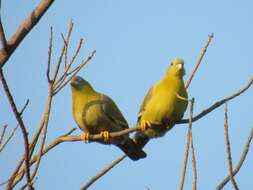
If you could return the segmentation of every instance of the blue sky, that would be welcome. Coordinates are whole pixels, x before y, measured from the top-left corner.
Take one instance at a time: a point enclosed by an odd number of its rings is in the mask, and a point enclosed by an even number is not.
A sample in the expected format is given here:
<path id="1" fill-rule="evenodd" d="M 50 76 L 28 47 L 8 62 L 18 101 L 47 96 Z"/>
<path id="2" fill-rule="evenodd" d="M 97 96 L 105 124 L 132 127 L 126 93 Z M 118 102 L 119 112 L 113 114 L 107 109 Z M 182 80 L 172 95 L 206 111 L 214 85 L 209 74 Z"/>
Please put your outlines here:
<path id="1" fill-rule="evenodd" d="M 88 53 L 96 49 L 97 53 L 90 63 L 79 73 L 99 91 L 111 96 L 118 105 L 132 127 L 135 123 L 140 104 L 147 90 L 164 75 L 171 59 L 179 56 L 185 60 L 186 74 L 185 79 L 187 79 L 199 56 L 200 52 L 210 33 L 214 32 L 214 38 L 204 58 L 203 62 L 188 91 L 190 97 L 195 97 L 195 114 L 199 112 L 221 98 L 231 94 L 239 89 L 249 80 L 253 73 L 252 60 L 252 35 L 253 31 L 252 22 L 253 14 L 252 9 L 253 3 L 249 0 L 242 1 L 228 0 L 220 1 L 216 0 L 210 1 L 167 1 L 163 0 L 151 1 L 122 1 L 101 1 L 97 0 L 89 1 L 72 1 L 62 0 L 54 3 L 39 23 L 25 39 L 4 67 L 4 71 L 10 87 L 19 108 L 23 106 L 26 100 L 30 98 L 30 103 L 23 117 L 31 136 L 39 124 L 42 115 L 47 93 L 46 71 L 49 31 L 52 25 L 54 32 L 54 52 L 53 60 L 57 60 L 62 43 L 60 34 L 67 31 L 68 24 L 71 18 L 75 24 L 72 39 L 72 53 L 80 37 L 84 39 L 84 44 L 79 61 L 86 57 Z M 150 142 L 145 148 L 148 158 L 136 162 L 126 159 L 93 185 L 90 189 L 153 189 L 157 190 L 178 188 L 186 139 L 187 125 L 177 125 L 164 137 Z M 114 146 L 107 146 L 95 143 L 87 144 L 80 142 L 62 144 L 50 152 L 43 158 L 35 186 L 39 189 L 79 189 L 85 182 L 113 160 L 123 153 Z M 192 125 L 196 152 L 198 172 L 198 189 L 214 189 L 217 185 L 228 173 L 223 131 L 224 111 L 224 105 Z M 229 129 L 234 166 L 237 162 L 252 125 L 253 91 L 251 87 L 246 93 L 228 103 Z M 71 108 L 71 92 L 68 85 L 62 92 L 55 97 L 50 120 L 47 143 L 76 125 L 72 117 Z M 18 26 L 30 13 L 39 1 L 32 2 L 8 0 L 2 2 L 2 20 L 7 37 L 11 36 Z M 4 181 L 13 170 L 18 159 L 23 152 L 23 140 L 19 129 L 12 141 L 0 155 L 1 170 L 0 181 Z M 241 189 L 247 189 L 253 185 L 251 174 L 253 155 L 251 148 L 245 163 L 235 179 Z M 16 122 L 2 89 L 0 89 L 0 125 L 9 124 L 9 130 L 15 126 Z M 192 184 L 191 167 L 189 163 L 186 176 L 185 189 L 190 189 Z M 223 189 L 232 189 L 231 183 Z M 81 134 L 81 130 L 77 130 L 75 134 Z"/>

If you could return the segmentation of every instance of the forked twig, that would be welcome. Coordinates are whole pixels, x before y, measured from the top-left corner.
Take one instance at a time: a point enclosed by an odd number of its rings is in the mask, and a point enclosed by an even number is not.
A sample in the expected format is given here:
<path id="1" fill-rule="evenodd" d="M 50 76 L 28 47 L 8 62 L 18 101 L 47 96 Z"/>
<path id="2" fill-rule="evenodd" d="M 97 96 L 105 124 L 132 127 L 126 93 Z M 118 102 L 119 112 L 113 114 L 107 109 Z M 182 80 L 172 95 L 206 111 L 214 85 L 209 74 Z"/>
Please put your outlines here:
<path id="1" fill-rule="evenodd" d="M 248 153 L 251 142 L 253 138 L 253 128 L 251 128 L 251 130 L 247 140 L 245 144 L 242 152 L 241 155 L 240 159 L 237 164 L 234 170 L 233 171 L 233 176 L 234 176 L 238 173 L 242 166 L 245 160 Z M 216 188 L 216 190 L 221 190 L 230 180 L 230 175 L 228 175 L 228 176 L 224 178 Z"/>
<path id="2" fill-rule="evenodd" d="M 18 127 L 18 124 L 11 132 L 10 134 L 3 144 L 0 143 L 0 152 L 4 151 L 3 150 L 9 142 L 13 136 L 15 132 Z"/>
<path id="3" fill-rule="evenodd" d="M 185 147 L 184 157 L 183 160 L 183 164 L 181 174 L 180 180 L 179 187 L 180 190 L 183 190 L 185 178 L 185 175 L 187 166 L 189 151 L 190 146 L 191 142 L 192 126 L 192 119 L 194 103 L 194 98 L 192 98 L 192 100 L 190 102 L 190 114 L 189 125 L 187 135 L 187 139 Z"/>
<path id="4" fill-rule="evenodd" d="M 231 152 L 230 142 L 229 138 L 228 129 L 228 116 L 227 111 L 228 113 L 227 104 L 226 102 L 225 106 L 225 110 L 224 127 L 224 133 L 226 146 L 226 150 L 227 156 L 228 164 L 230 179 L 233 185 L 236 190 L 239 190 L 238 186 L 233 176 L 233 168 Z"/>
<path id="5" fill-rule="evenodd" d="M 12 95 L 9 89 L 7 82 L 5 78 L 2 70 L 0 68 L 0 78 L 5 92 L 11 106 L 12 110 L 21 129 L 23 136 L 25 151 L 25 159 L 26 175 L 28 187 L 31 190 L 33 189 L 31 182 L 30 169 L 29 164 L 30 160 L 29 151 L 29 145 L 28 134 L 25 126 L 23 121 L 21 117 L 21 113 L 18 110 Z"/>

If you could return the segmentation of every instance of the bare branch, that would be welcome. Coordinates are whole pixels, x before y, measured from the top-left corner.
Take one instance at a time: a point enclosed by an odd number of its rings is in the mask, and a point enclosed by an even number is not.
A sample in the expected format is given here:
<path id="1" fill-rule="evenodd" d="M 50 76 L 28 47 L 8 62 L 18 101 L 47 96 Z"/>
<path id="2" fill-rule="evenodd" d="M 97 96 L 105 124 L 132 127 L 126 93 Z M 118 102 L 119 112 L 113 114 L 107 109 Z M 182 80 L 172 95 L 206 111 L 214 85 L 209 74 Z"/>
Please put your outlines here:
<path id="1" fill-rule="evenodd" d="M 198 115 L 194 116 L 192 121 L 194 122 L 198 120 L 215 109 L 219 107 L 225 103 L 231 100 L 245 92 L 252 84 L 253 82 L 253 75 L 250 80 L 244 87 L 240 89 L 235 93 L 220 100 L 216 102 L 212 105 L 211 106 L 204 110 L 200 113 Z M 175 122 L 175 124 L 179 124 L 188 123 L 189 121 L 189 119 L 183 119 L 183 120 Z"/>
<path id="2" fill-rule="evenodd" d="M 0 135 L 0 145 L 1 145 L 6 131 L 8 125 L 5 125 L 4 124 L 3 129 Z"/>
<path id="3" fill-rule="evenodd" d="M 25 151 L 25 159 L 26 173 L 27 183 L 30 190 L 34 189 L 33 188 L 31 184 L 30 171 L 29 164 L 30 160 L 29 153 L 29 144 L 27 131 L 24 124 L 22 119 L 21 116 L 20 112 L 18 112 L 15 102 L 12 96 L 6 81 L 3 73 L 1 69 L 0 70 L 0 78 L 5 92 L 7 96 L 12 109 L 18 123 L 21 129 L 23 135 Z"/>
<path id="4" fill-rule="evenodd" d="M 69 75 L 73 74 L 72 75 L 72 76 L 67 79 L 61 86 L 57 87 L 58 88 L 54 90 L 54 95 L 58 93 L 61 89 L 65 87 L 72 78 L 85 66 L 93 57 L 96 52 L 96 50 L 94 50 L 88 57 L 85 61 L 84 59 L 81 64 L 72 71 L 71 72 Z"/>
<path id="5" fill-rule="evenodd" d="M 1 147 L 0 145 L 0 152 L 2 152 L 5 147 L 9 142 L 13 136 L 15 132 L 18 127 L 18 124 L 11 132 L 10 134 L 4 143 L 1 145 L 1 144 L 0 142 Z"/>
<path id="6" fill-rule="evenodd" d="M 64 69 L 66 69 L 68 60 L 67 58 L 68 54 L 68 46 L 72 32 L 74 24 L 72 20 L 71 19 L 69 26 L 67 38 L 66 42 L 65 39 L 63 35 L 62 36 L 66 45 L 65 57 L 63 58 L 65 59 L 64 64 Z"/>
<path id="7" fill-rule="evenodd" d="M 3 51 L 7 51 L 8 47 L 6 39 L 5 34 L 2 23 L 1 16 L 0 17 L 0 43 L 1 41 L 0 45 L 2 45 L 1 49 L 3 49 Z"/>
<path id="8" fill-rule="evenodd" d="M 193 140 L 193 136 L 191 132 L 190 136 L 191 146 L 192 162 L 193 179 L 193 188 L 191 189 L 196 190 L 197 188 L 197 164 L 196 160 L 195 151 Z"/>
<path id="9" fill-rule="evenodd" d="M 235 180 L 233 176 L 233 168 L 231 152 L 229 136 L 228 131 L 228 124 L 227 103 L 225 105 L 225 110 L 224 127 L 224 133 L 226 145 L 227 158 L 228 162 L 229 171 L 230 179 L 233 185 L 236 190 L 240 190 L 239 189 Z"/>
<path id="10" fill-rule="evenodd" d="M 179 188 L 181 190 L 183 190 L 185 178 L 185 176 L 187 165 L 188 158 L 190 145 L 191 141 L 192 125 L 192 119 L 194 103 L 194 98 L 189 102 L 191 103 L 190 106 L 190 114 L 189 125 L 187 135 L 187 139 L 185 147 L 185 151 L 184 156 L 182 169 L 181 174 Z"/>
<path id="11" fill-rule="evenodd" d="M 185 86 L 187 87 L 185 88 L 188 88 L 197 70 L 200 65 L 205 54 L 209 45 L 210 44 L 212 39 L 214 36 L 214 34 L 212 33 L 208 35 L 208 40 L 202 50 L 200 56 L 196 65 L 189 78 Z"/>
<path id="12" fill-rule="evenodd" d="M 23 113 L 27 107 L 29 103 L 29 99 L 28 98 L 25 104 L 21 110 L 19 114 L 20 114 L 21 117 Z"/>
<path id="13" fill-rule="evenodd" d="M 50 73 L 51 63 L 52 49 L 52 45 L 53 33 L 53 29 L 54 28 L 50 27 L 50 37 L 49 41 L 48 56 L 48 61 L 46 74 L 48 82 L 48 83 L 52 83 L 52 80 L 50 78 Z"/>
<path id="14" fill-rule="evenodd" d="M 113 162 L 103 169 L 89 180 L 81 189 L 81 190 L 85 190 L 87 189 L 96 181 L 101 177 L 104 175 L 111 169 L 116 165 L 121 162 L 125 157 L 126 159 L 126 155 L 121 155 L 121 156 L 113 161 Z"/>
<path id="15" fill-rule="evenodd" d="M 42 135 L 41 145 L 40 146 L 38 160 L 35 168 L 31 178 L 33 180 L 36 175 L 37 171 L 38 171 L 41 159 L 43 152 L 44 147 L 47 133 L 49 117 L 50 116 L 51 106 L 53 94 L 53 83 L 50 83 L 50 85 L 48 95 L 49 102 L 48 102 L 46 111 L 44 115 L 44 127 Z"/>
<path id="16" fill-rule="evenodd" d="M 37 7 L 36 7 L 32 12 L 23 22 L 18 28 L 11 38 L 7 41 L 8 47 L 8 52 L 7 52 L 3 50 L 0 51 L 0 69 L 2 69 L 2 68 L 6 62 L 15 50 L 26 36 L 33 28 L 39 21 L 44 14 L 48 9 L 54 1 L 55 0 L 41 0 Z"/>
<path id="17" fill-rule="evenodd" d="M 43 156 L 50 150 L 56 146 L 66 141 L 61 140 L 67 137 L 66 136 L 70 135 L 72 133 L 77 129 L 75 128 L 72 129 L 68 132 L 66 134 L 62 135 L 57 138 L 43 149 L 41 156 Z M 14 175 L 15 181 L 13 183 L 12 188 L 22 179 L 25 173 L 25 168 L 24 168 L 18 173 L 16 173 L 15 177 Z M 30 166 L 37 162 L 39 160 L 40 156 L 40 152 L 34 156 L 33 157 L 30 162 Z M 11 178 L 5 182 L 1 183 L 1 185 L 4 185 L 6 183 L 10 183 Z"/>
<path id="18" fill-rule="evenodd" d="M 242 166 L 245 160 L 248 153 L 249 149 L 253 136 L 253 128 L 251 128 L 251 130 L 247 140 L 244 146 L 240 159 L 237 164 L 234 170 L 233 171 L 233 176 L 234 176 L 238 173 Z M 221 190 L 230 180 L 230 175 L 229 175 L 217 186 L 216 190 Z"/>
<path id="19" fill-rule="evenodd" d="M 57 82 L 55 82 L 54 88 L 56 89 L 60 87 L 62 85 L 66 78 L 69 74 L 68 72 L 75 60 L 80 51 L 81 47 L 82 47 L 83 39 L 80 39 L 77 49 L 75 52 L 75 53 L 72 59 L 71 58 L 71 62 L 65 67 L 65 71 L 64 72 L 60 78 Z"/>

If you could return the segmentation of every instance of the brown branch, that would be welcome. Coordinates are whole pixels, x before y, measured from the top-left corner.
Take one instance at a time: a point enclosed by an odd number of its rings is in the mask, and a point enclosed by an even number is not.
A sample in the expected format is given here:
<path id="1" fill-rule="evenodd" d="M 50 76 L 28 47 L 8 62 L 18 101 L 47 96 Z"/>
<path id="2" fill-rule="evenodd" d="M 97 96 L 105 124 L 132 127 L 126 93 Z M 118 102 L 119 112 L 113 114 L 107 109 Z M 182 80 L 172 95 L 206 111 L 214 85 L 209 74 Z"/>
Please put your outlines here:
<path id="1" fill-rule="evenodd" d="M 53 0 L 41 0 L 37 7 L 32 11 L 32 12 L 23 22 L 18 28 L 11 38 L 7 41 L 8 51 L 2 50 L 0 52 L 0 69 L 1 69 L 15 50 L 26 36 L 33 28 L 39 21 L 44 14 L 52 4 L 55 1 Z"/>
<path id="2" fill-rule="evenodd" d="M 0 17 L 0 40 L 2 47 L 0 48 L 4 51 L 7 51 L 8 47 L 5 35 L 4 29 L 3 28 L 1 16 Z"/>
<path id="3" fill-rule="evenodd" d="M 53 29 L 54 28 L 50 27 L 50 37 L 49 41 L 48 56 L 48 61 L 46 74 L 48 82 L 49 83 L 53 82 L 52 81 L 50 78 L 50 73 L 51 63 L 52 49 L 53 34 Z"/>
<path id="4" fill-rule="evenodd" d="M 5 125 L 4 124 L 3 129 L 0 135 L 0 145 L 1 145 L 6 131 L 8 125 Z"/>
<path id="5" fill-rule="evenodd" d="M 197 115 L 193 117 L 192 121 L 194 122 L 198 120 L 204 116 L 211 112 L 215 109 L 219 107 L 225 103 L 231 100 L 245 92 L 252 84 L 253 82 L 253 75 L 250 80 L 244 87 L 240 89 L 235 93 L 220 100 L 216 102 L 212 105 Z M 175 124 L 180 124 L 189 123 L 189 119 L 183 119 L 183 120 L 175 122 Z"/>
<path id="6" fill-rule="evenodd" d="M 29 163 L 30 159 L 29 154 L 29 145 L 28 134 L 22 119 L 21 116 L 20 112 L 18 111 L 14 100 L 9 89 L 7 82 L 5 79 L 4 75 L 1 69 L 0 70 L 0 78 L 5 92 L 7 96 L 13 112 L 20 127 L 23 135 L 25 151 L 25 161 L 26 173 L 27 183 L 30 190 L 34 189 L 33 188 L 31 184 L 30 172 Z"/>
<path id="7" fill-rule="evenodd" d="M 120 162 L 125 158 L 126 158 L 126 155 L 121 155 L 120 157 L 116 159 L 112 162 L 106 167 L 103 169 L 89 180 L 81 189 L 81 190 L 85 190 L 87 189 L 96 181 L 101 177 L 106 174 L 106 173 Z"/>
<path id="8" fill-rule="evenodd" d="M 233 171 L 233 176 L 234 176 L 238 173 L 242 166 L 245 160 L 248 153 L 249 149 L 253 136 L 253 128 L 251 128 L 251 130 L 247 140 L 245 144 L 242 152 L 241 155 L 240 159 L 237 164 L 234 170 Z M 217 186 L 216 190 L 221 190 L 230 180 L 230 175 L 229 175 L 223 179 L 221 183 Z"/>
<path id="9" fill-rule="evenodd" d="M 0 145 L 0 152 L 2 152 L 5 147 L 9 142 L 13 136 L 15 132 L 18 127 L 18 124 L 11 132 L 10 134 L 4 143 L 1 145 L 1 144 L 0 142 L 1 147 Z"/>
<path id="10" fill-rule="evenodd" d="M 187 81 L 185 86 L 187 87 L 185 88 L 188 88 L 196 72 L 199 67 L 206 52 L 208 47 L 211 42 L 211 41 L 214 36 L 214 34 L 212 33 L 208 35 L 208 40 L 202 50 L 199 58 L 196 65 L 189 78 L 188 81 Z"/>
<path id="11" fill-rule="evenodd" d="M 59 70 L 60 66 L 62 63 L 63 54 L 65 53 L 66 48 L 66 44 L 64 44 L 64 46 L 62 50 L 56 66 L 55 69 L 53 78 L 49 83 L 49 89 L 51 89 L 51 91 L 48 96 L 48 98 L 43 116 L 42 120 L 39 127 L 38 127 L 32 140 L 30 146 L 30 154 L 31 156 L 33 152 L 38 141 L 38 139 L 43 129 L 43 132 L 42 139 L 40 147 L 40 151 L 41 152 L 36 155 L 36 159 L 37 163 L 34 171 L 32 175 L 32 179 L 34 178 L 38 169 L 40 162 L 40 160 L 44 153 L 42 153 L 45 147 L 44 148 L 45 139 L 45 135 L 47 130 L 49 113 L 50 111 L 51 103 L 53 95 L 55 95 L 53 92 L 53 86 L 55 86 L 56 80 Z M 19 177 L 21 176 L 18 174 L 21 167 L 23 163 L 25 156 L 23 156 L 21 160 L 19 162 L 15 170 L 10 179 L 9 183 L 12 188 L 21 180 L 23 176 Z M 81 68 L 93 57 L 94 53 L 94 51 L 89 57 L 78 66 L 78 70 L 76 70 L 75 74 L 80 71 Z M 70 39 L 70 34 L 71 31 L 69 31 L 68 35 Z M 78 53 L 80 48 L 77 49 Z M 51 59 L 51 56 L 49 56 L 49 59 Z M 71 28 L 70 26 L 70 30 L 72 30 Z M 49 44 L 49 48 L 50 50 L 50 46 Z M 62 85 L 66 85 L 66 82 L 65 84 Z"/>
<path id="12" fill-rule="evenodd" d="M 54 95 L 56 94 L 70 82 L 70 81 L 82 68 L 92 59 L 96 52 L 96 50 L 94 50 L 88 57 L 85 61 L 84 59 L 81 64 L 72 71 L 71 72 L 69 75 L 73 75 L 67 79 L 61 86 L 57 87 L 54 91 Z"/>
<path id="13" fill-rule="evenodd" d="M 66 69 L 68 60 L 67 58 L 68 54 L 68 46 L 72 32 L 74 24 L 72 20 L 71 19 L 69 26 L 67 37 L 66 41 L 63 34 L 62 33 L 62 37 L 66 45 L 66 49 L 64 59 L 64 69 Z"/>
<path id="14" fill-rule="evenodd" d="M 230 179 L 233 185 L 236 190 L 239 190 L 238 186 L 233 176 L 233 168 L 231 152 L 230 142 L 229 138 L 228 129 L 228 121 L 227 106 L 227 102 L 225 105 L 225 110 L 224 127 L 224 132 L 226 147 L 227 156 L 228 164 Z"/>
<path id="15" fill-rule="evenodd" d="M 50 85 L 48 94 L 49 100 L 49 102 L 48 102 L 46 111 L 44 115 L 44 128 L 43 130 L 41 143 L 39 151 L 39 155 L 38 160 L 31 178 L 33 180 L 36 175 L 37 172 L 39 168 L 42 155 L 45 143 L 47 132 L 49 119 L 51 108 L 53 93 L 53 83 L 48 84 Z"/>
<path id="16" fill-rule="evenodd" d="M 56 146 L 64 142 L 68 142 L 63 140 L 65 138 L 76 130 L 76 128 L 71 129 L 69 132 L 65 133 L 67 134 L 62 135 L 57 138 L 43 149 L 41 156 L 43 156 L 49 151 Z M 23 168 L 19 173 L 15 173 L 17 174 L 13 177 L 15 177 L 15 181 L 13 183 L 12 188 L 22 179 L 25 173 L 25 168 Z M 30 166 L 37 162 L 40 156 L 40 153 L 39 153 L 34 156 L 33 157 L 30 162 Z M 8 181 L 12 180 L 10 179 L 5 182 L 1 183 L 0 185 L 4 185 L 6 183 L 11 183 Z"/>
<path id="17" fill-rule="evenodd" d="M 65 66 L 65 70 L 64 72 L 60 78 L 55 84 L 55 87 L 54 88 L 56 89 L 60 87 L 64 82 L 66 78 L 69 74 L 68 72 L 75 60 L 80 51 L 81 47 L 82 47 L 83 39 L 80 39 L 79 43 L 74 55 L 69 64 L 67 64 L 66 68 Z"/>
<path id="18" fill-rule="evenodd" d="M 197 188 L 197 163 L 196 161 L 195 150 L 193 142 L 193 137 L 191 132 L 190 137 L 191 143 L 190 141 L 191 146 L 192 162 L 193 179 L 193 188 L 191 189 L 196 190 Z"/>
<path id="19" fill-rule="evenodd" d="M 183 190 L 185 178 L 185 176 L 187 165 L 188 158 L 190 145 L 191 141 L 192 125 L 192 118 L 194 103 L 194 98 L 189 102 L 191 103 L 190 106 L 190 114 L 189 125 L 187 135 L 187 139 L 185 147 L 184 157 L 183 160 L 183 164 L 181 174 L 179 188 L 181 190 Z"/>

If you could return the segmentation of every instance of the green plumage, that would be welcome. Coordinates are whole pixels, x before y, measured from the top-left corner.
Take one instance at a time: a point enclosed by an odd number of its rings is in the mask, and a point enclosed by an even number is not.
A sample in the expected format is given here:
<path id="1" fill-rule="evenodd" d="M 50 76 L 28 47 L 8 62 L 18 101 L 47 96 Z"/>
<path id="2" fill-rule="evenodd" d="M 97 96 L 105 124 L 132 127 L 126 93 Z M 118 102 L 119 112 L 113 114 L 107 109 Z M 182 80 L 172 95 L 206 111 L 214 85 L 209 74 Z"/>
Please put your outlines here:
<path id="1" fill-rule="evenodd" d="M 111 98 L 94 90 L 92 86 L 86 81 L 79 76 L 73 78 L 71 82 L 72 90 L 72 110 L 74 118 L 80 129 L 86 133 L 93 134 L 98 134 L 104 131 L 113 132 L 120 131 L 128 128 L 128 124 L 124 117 L 117 106 Z M 146 154 L 141 149 L 137 147 L 133 140 L 127 135 L 124 135 L 119 137 L 111 138 L 107 141 L 101 140 L 97 141 L 104 144 L 113 144 L 117 146 L 129 156 L 133 160 L 137 160 L 146 157 Z"/>

